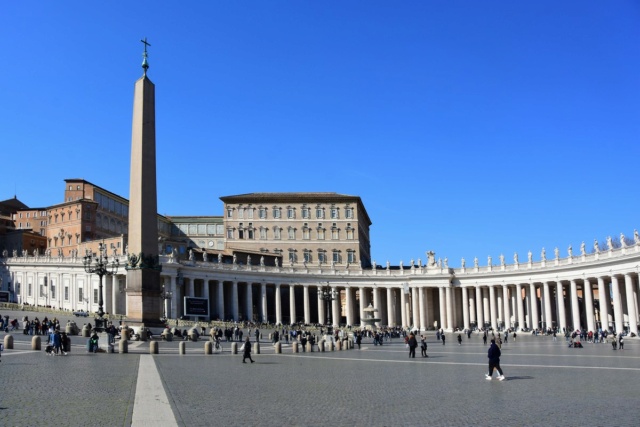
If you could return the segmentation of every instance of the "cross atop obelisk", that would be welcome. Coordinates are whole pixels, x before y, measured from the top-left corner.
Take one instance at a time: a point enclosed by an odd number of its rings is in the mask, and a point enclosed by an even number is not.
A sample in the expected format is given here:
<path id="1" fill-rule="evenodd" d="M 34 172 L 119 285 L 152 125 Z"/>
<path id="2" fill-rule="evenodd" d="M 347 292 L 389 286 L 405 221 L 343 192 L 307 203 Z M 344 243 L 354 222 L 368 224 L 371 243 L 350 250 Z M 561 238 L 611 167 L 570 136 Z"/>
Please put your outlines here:
<path id="1" fill-rule="evenodd" d="M 144 75 L 146 76 L 147 71 L 149 67 L 148 60 L 147 46 L 152 46 L 147 42 L 147 38 L 146 37 L 142 40 L 140 40 L 144 45 L 142 68 L 144 69 Z"/>

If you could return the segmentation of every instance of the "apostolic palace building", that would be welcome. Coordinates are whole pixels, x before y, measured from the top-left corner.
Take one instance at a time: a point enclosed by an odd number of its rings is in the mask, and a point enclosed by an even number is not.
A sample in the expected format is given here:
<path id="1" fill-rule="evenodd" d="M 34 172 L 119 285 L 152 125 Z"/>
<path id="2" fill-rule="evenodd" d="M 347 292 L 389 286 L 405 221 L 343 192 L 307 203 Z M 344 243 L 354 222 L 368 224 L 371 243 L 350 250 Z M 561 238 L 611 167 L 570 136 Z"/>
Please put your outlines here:
<path id="1" fill-rule="evenodd" d="M 196 320 L 250 320 L 280 324 L 325 322 L 327 309 L 319 296 L 321 287 L 331 286 L 337 296 L 328 308 L 334 325 L 359 325 L 369 304 L 378 310 L 379 326 L 404 326 L 422 330 L 484 327 L 526 329 L 616 329 L 638 333 L 639 308 L 640 238 L 635 230 L 632 237 L 609 238 L 605 246 L 583 244 L 574 254 L 571 248 L 562 257 L 557 249 L 549 258 L 543 251 L 535 262 L 531 253 L 519 261 L 517 253 L 509 264 L 501 255 L 498 263 L 461 262 L 461 268 L 451 268 L 429 251 L 423 259 L 396 266 L 376 264 L 371 258 L 369 229 L 372 224 L 361 197 L 328 192 L 324 193 L 254 193 L 221 197 L 222 216 L 156 216 L 160 279 L 167 318 L 185 317 L 185 296 L 204 300 L 209 313 Z M 138 235 L 129 228 L 135 203 L 83 179 L 65 179 L 61 204 L 43 207 L 29 207 L 15 198 L 0 202 L 0 300 L 70 310 L 97 311 L 100 298 L 97 275 L 86 273 L 83 258 L 88 251 L 94 253 L 103 241 L 109 257 L 118 259 L 121 267 L 114 275 L 105 275 L 104 309 L 107 313 L 126 315 L 131 312 L 131 271 L 134 266 L 128 248 Z M 153 87 L 146 75 L 148 66 L 145 50 L 144 75 L 139 82 L 142 103 L 134 100 L 134 133 L 138 112 L 142 118 L 154 106 Z M 160 290 L 146 293 L 143 282 L 140 295 L 159 295 Z M 155 114 L 143 123 L 152 123 L 155 131 Z M 155 142 L 155 134 L 139 137 Z"/>

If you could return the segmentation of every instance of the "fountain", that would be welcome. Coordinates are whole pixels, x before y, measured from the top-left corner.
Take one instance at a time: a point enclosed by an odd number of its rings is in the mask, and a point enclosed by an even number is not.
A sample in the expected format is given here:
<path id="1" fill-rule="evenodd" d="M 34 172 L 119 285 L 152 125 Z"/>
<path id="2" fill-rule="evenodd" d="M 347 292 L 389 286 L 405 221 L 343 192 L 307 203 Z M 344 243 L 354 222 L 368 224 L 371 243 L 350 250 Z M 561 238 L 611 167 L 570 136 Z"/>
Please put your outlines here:
<path id="1" fill-rule="evenodd" d="M 364 329 L 369 329 L 373 330 L 377 329 L 375 323 L 382 321 L 380 318 L 376 318 L 374 313 L 378 312 L 378 309 L 369 304 L 368 308 L 362 309 L 365 314 L 365 318 L 361 319 L 361 323 Z"/>

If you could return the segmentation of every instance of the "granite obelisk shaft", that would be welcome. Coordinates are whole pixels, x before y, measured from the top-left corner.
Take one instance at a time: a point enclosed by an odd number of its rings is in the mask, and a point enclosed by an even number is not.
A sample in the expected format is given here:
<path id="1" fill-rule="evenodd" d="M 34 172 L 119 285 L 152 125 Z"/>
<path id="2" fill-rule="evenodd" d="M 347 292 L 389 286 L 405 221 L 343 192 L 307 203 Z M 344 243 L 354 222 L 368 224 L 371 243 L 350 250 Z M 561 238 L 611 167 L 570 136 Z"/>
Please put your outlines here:
<path id="1" fill-rule="evenodd" d="M 127 292 L 127 315 L 130 324 L 143 323 L 147 326 L 158 324 L 163 314 L 160 283 L 160 269 L 157 263 L 158 249 L 156 172 L 155 102 L 155 87 L 145 74 L 135 84 L 132 129 L 128 245 Z"/>

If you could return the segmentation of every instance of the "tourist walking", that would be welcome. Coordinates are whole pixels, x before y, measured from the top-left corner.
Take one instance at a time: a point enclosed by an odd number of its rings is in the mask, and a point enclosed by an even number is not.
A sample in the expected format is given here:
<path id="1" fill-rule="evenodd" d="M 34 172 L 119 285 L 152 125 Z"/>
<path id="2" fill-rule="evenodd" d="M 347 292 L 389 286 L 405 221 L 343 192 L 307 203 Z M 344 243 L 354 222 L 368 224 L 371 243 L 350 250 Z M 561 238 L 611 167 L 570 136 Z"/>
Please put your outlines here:
<path id="1" fill-rule="evenodd" d="M 421 336 L 421 351 L 422 357 L 428 357 L 427 352 L 426 354 L 427 349 L 427 345 L 426 340 L 424 336 Z"/>
<path id="2" fill-rule="evenodd" d="M 444 333 L 441 333 L 441 338 L 442 344 L 444 347 L 445 343 L 445 337 Z"/>
<path id="3" fill-rule="evenodd" d="M 487 343 L 487 335 L 486 330 L 483 334 L 483 344 L 486 345 Z"/>
<path id="4" fill-rule="evenodd" d="M 496 344 L 495 339 L 492 339 L 488 352 L 489 366 L 489 371 L 485 378 L 491 381 L 494 369 L 498 371 L 499 375 L 497 380 L 503 381 L 505 378 L 502 370 L 500 366 L 500 359 L 501 353 L 500 349 Z"/>
<path id="5" fill-rule="evenodd" d="M 415 350 L 418 344 L 414 334 L 412 333 L 411 332 L 408 339 L 407 344 L 409 348 L 409 357 L 411 358 L 415 358 Z"/>
<path id="6" fill-rule="evenodd" d="M 462 341 L 462 339 L 461 334 L 458 334 L 457 340 L 459 345 L 461 345 Z"/>
<path id="7" fill-rule="evenodd" d="M 618 344 L 619 350 L 623 350 L 624 348 L 624 340 L 622 334 L 619 334 Z"/>
<path id="8" fill-rule="evenodd" d="M 250 338 L 248 337 L 247 336 L 246 340 L 243 345 L 243 358 L 242 363 L 246 363 L 247 358 L 252 362 L 250 363 L 254 363 L 254 360 L 252 360 L 251 355 L 251 347 Z"/>

